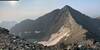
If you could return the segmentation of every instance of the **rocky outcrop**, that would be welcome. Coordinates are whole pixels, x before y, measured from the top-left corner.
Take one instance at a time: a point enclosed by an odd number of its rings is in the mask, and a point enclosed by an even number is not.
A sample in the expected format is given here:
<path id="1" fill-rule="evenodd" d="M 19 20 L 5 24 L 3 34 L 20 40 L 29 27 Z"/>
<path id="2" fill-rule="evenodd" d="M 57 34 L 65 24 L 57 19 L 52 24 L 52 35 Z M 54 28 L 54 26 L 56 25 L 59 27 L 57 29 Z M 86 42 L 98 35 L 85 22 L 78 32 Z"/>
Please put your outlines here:
<path id="1" fill-rule="evenodd" d="M 0 49 L 3 50 L 30 50 L 35 49 L 33 47 L 35 46 L 33 45 L 32 44 L 25 41 L 26 40 L 21 40 L 20 38 L 13 35 L 9 34 L 9 31 L 7 29 L 1 28 L 0 29 Z"/>

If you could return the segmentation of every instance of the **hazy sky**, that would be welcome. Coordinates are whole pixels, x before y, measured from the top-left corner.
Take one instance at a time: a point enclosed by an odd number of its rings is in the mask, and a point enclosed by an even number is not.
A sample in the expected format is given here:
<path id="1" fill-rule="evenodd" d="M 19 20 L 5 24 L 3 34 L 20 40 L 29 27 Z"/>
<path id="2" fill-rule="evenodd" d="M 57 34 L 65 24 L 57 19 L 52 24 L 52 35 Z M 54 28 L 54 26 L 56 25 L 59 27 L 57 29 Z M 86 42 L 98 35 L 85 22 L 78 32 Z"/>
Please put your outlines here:
<path id="1" fill-rule="evenodd" d="M 0 1 L 0 21 L 21 21 L 25 19 L 30 18 L 34 19 L 47 13 L 55 9 L 60 8 L 61 8 L 66 5 L 69 5 L 75 9 L 78 10 L 83 13 L 89 16 L 94 17 L 100 16 L 100 0 L 18 0 L 20 1 L 15 2 L 17 1 Z"/>

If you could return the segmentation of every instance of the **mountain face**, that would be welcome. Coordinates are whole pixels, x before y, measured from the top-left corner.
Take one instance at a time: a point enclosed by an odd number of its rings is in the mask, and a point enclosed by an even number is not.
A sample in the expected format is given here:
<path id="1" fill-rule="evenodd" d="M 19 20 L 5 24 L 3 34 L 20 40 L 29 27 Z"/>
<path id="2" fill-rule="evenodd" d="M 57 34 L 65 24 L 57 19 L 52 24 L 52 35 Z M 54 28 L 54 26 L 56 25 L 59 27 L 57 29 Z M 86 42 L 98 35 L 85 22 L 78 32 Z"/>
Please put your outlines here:
<path id="1" fill-rule="evenodd" d="M 28 19 L 27 19 L 23 21 L 18 24 L 15 25 L 11 30 L 12 33 L 13 31 L 12 35 L 13 34 L 17 36 L 25 37 L 29 38 L 28 37 L 33 37 L 31 35 L 34 33 L 30 33 L 34 30 L 33 29 L 32 27 L 34 26 L 34 20 Z M 28 32 L 28 36 L 27 35 Z M 23 35 L 23 33 L 24 33 L 24 34 Z M 22 35 L 24 36 L 21 36 Z"/>
<path id="2" fill-rule="evenodd" d="M 14 34 L 15 35 L 22 37 L 20 38 L 31 39 L 35 39 L 39 41 L 38 43 L 48 46 L 57 45 L 55 44 L 61 43 L 63 42 L 67 44 L 74 43 L 79 41 L 83 41 L 85 39 L 94 39 L 98 41 L 100 41 L 100 29 L 99 29 L 100 27 L 98 23 L 99 23 L 98 21 L 91 18 L 83 14 L 76 10 L 75 10 L 69 6 L 65 5 L 67 6 L 65 6 L 61 9 L 57 9 L 43 16 L 42 16 L 39 18 L 33 21 L 32 20 L 30 21 L 31 20 L 27 21 L 28 20 L 22 21 L 22 22 L 15 25 L 10 31 L 10 33 Z"/>
<path id="3" fill-rule="evenodd" d="M 16 23 L 17 25 L 17 22 L 13 21 L 3 21 L 0 23 L 0 27 L 2 27 L 10 30 Z"/>

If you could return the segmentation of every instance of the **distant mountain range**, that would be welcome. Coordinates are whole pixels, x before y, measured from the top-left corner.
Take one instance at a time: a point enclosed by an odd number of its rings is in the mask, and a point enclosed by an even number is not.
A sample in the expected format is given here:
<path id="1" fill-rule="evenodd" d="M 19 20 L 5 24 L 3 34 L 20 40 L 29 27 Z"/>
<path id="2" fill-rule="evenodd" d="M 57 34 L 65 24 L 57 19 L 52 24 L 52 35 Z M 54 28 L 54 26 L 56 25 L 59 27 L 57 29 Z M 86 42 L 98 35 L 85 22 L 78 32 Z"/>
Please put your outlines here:
<path id="1" fill-rule="evenodd" d="M 22 21 L 23 22 L 16 24 L 12 29 L 11 27 L 10 33 L 14 34 L 14 35 L 22 37 L 20 38 L 29 39 L 35 39 L 39 41 L 39 43 L 44 45 L 49 46 L 61 43 L 63 42 L 67 44 L 74 43 L 80 41 L 82 41 L 86 39 L 95 39 L 96 41 L 100 41 L 100 25 L 99 21 L 100 22 L 99 20 L 94 20 L 96 19 L 91 18 L 88 16 L 70 7 L 70 6 L 67 5 L 62 8 L 60 9 L 57 9 L 51 12 L 46 14 L 35 20 L 30 20 L 30 19 Z"/>
<path id="2" fill-rule="evenodd" d="M 0 27 L 5 28 L 9 30 L 13 27 L 14 27 L 15 23 L 16 24 L 18 23 L 15 21 L 3 21 L 0 23 Z"/>

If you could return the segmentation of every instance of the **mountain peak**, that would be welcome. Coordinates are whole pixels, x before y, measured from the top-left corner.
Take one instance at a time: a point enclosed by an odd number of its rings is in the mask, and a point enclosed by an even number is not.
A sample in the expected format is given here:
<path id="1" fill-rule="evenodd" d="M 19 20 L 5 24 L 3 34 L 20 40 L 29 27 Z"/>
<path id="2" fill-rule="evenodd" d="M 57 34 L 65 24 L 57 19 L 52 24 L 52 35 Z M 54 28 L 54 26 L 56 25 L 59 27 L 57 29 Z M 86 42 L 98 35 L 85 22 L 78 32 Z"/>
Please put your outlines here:
<path id="1" fill-rule="evenodd" d="M 90 38 L 92 36 L 89 36 L 93 34 L 93 38 L 94 37 L 96 38 L 98 34 L 96 33 L 100 33 L 100 30 L 96 29 L 98 28 L 94 28 L 98 26 L 96 24 L 95 26 L 94 20 L 85 15 L 71 7 L 67 5 L 65 6 L 61 9 L 57 9 L 51 12 L 46 14 L 47 15 L 42 16 L 34 21 L 32 22 L 28 21 L 30 22 L 23 21 L 25 22 L 21 23 L 18 24 L 10 30 L 11 33 L 15 33 L 15 35 L 17 35 L 23 38 L 30 39 L 37 39 L 35 40 L 40 41 L 40 43 L 48 46 L 52 45 L 56 45 L 58 43 L 63 41 L 61 39 L 65 39 L 64 42 L 67 42 L 67 44 L 73 43 L 77 41 L 81 41 L 88 37 Z M 41 32 L 37 34 L 35 32 Z M 93 29 L 91 28 L 92 26 L 93 28 Z M 28 32 L 28 34 L 25 33 Z M 98 38 L 100 36 L 99 34 Z M 21 32 L 22 34 L 19 33 Z M 93 31 L 94 30 L 96 31 Z"/>
<path id="2" fill-rule="evenodd" d="M 69 5 L 65 5 L 62 9 L 62 10 L 66 11 L 64 10 L 69 10 L 71 7 Z"/>
<path id="3" fill-rule="evenodd" d="M 70 8 L 70 6 L 69 5 L 65 5 L 64 8 Z"/>

